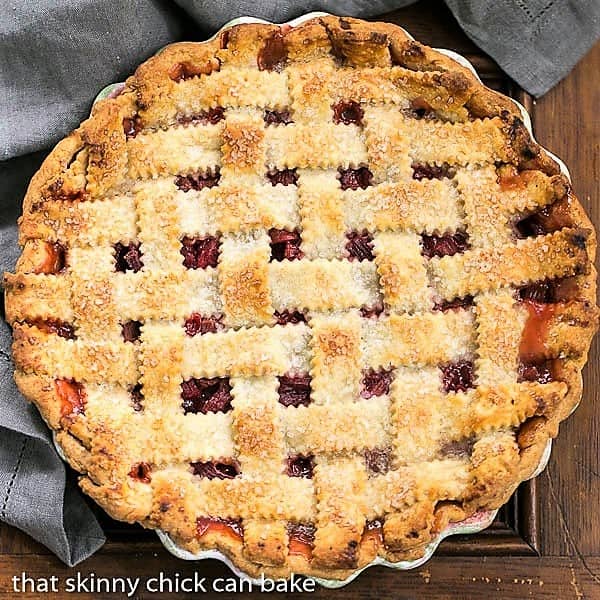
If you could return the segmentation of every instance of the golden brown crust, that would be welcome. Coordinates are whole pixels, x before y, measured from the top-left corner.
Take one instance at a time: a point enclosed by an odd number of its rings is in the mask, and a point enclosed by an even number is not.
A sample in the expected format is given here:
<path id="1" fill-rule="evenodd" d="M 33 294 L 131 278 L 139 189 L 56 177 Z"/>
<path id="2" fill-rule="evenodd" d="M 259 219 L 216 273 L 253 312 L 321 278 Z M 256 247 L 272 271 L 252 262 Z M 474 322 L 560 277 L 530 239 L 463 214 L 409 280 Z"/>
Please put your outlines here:
<path id="1" fill-rule="evenodd" d="M 14 274 L 5 274 L 6 316 L 14 331 L 15 380 L 23 394 L 37 405 L 72 466 L 82 473 L 81 488 L 116 518 L 164 530 L 187 551 L 218 548 L 250 575 L 288 576 L 291 572 L 342 580 L 379 556 L 391 561 L 416 559 L 445 527 L 478 511 L 498 508 L 537 467 L 547 443 L 581 398 L 581 373 L 597 323 L 594 229 L 555 161 L 532 139 L 514 102 L 482 85 L 467 67 L 409 38 L 395 25 L 332 16 L 312 19 L 294 28 L 255 24 L 232 27 L 210 42 L 172 44 L 138 68 L 119 96 L 96 103 L 91 117 L 54 149 L 30 183 L 19 224 L 23 252 Z M 182 382 L 205 381 L 230 393 L 229 404 L 207 412 L 182 403 Z M 217 262 L 185 269 L 184 237 L 219 248 Z M 291 407 L 279 399 L 285 378 L 310 375 L 310 397 Z M 293 236 L 300 233 L 299 260 L 269 261 L 276 236 Z M 286 325 L 276 324 L 286 312 L 303 311 Z M 288 475 L 295 469 L 311 469 L 312 478 Z M 185 330 L 198 325 L 209 329 L 191 337 Z M 131 261 L 123 273 L 114 271 L 117 261 Z M 186 323 L 193 316 L 210 318 L 205 324 Z M 379 376 L 373 392 L 365 382 Z"/>

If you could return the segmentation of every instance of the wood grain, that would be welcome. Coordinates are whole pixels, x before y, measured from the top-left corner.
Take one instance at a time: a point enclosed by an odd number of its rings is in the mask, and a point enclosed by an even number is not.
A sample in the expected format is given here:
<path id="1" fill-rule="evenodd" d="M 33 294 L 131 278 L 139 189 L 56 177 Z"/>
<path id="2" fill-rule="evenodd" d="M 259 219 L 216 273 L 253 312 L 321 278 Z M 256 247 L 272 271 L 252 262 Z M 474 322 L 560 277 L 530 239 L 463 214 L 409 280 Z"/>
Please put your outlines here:
<path id="1" fill-rule="evenodd" d="M 475 536 L 461 536 L 444 541 L 436 556 L 422 568 L 400 573 L 378 567 L 367 571 L 341 592 L 334 593 L 320 589 L 309 597 L 323 599 L 335 596 L 356 600 L 370 598 L 458 599 L 490 597 L 505 599 L 600 599 L 600 361 L 598 337 L 592 348 L 585 374 L 585 392 L 581 406 L 562 426 L 547 470 L 533 483 L 524 484 L 490 529 Z M 377 18 L 401 24 L 418 39 L 432 46 L 452 48 L 471 59 L 488 85 L 511 95 L 526 105 L 532 114 L 537 139 L 565 161 L 572 173 L 574 189 L 594 222 L 600 224 L 600 90 L 598 84 L 600 69 L 600 43 L 596 45 L 567 78 L 536 103 L 501 72 L 495 62 L 478 49 L 462 32 L 442 1 L 428 0 Z M 100 552 L 75 569 L 68 569 L 44 548 L 14 528 L 0 524 L 0 597 L 40 598 L 37 594 L 12 594 L 11 576 L 25 570 L 32 576 L 57 575 L 63 579 L 78 572 L 110 576 L 151 576 L 159 572 L 189 574 L 196 570 L 209 578 L 231 576 L 229 570 L 218 562 L 187 563 L 170 556 L 158 543 L 152 532 L 117 524 L 102 516 L 110 540 Z M 226 594 L 203 594 L 204 597 L 232 598 L 237 596 Z M 188 598 L 192 595 L 160 595 L 165 598 Z M 297 595 L 272 594 L 277 598 L 291 598 Z M 155 598 L 159 596 L 146 593 L 136 598 Z M 78 598 L 98 597 L 91 594 L 81 594 Z"/>
<path id="2" fill-rule="evenodd" d="M 375 567 L 365 572 L 356 580 L 341 590 L 335 592 L 317 587 L 314 593 L 296 594 L 272 594 L 268 598 L 309 598 L 313 600 L 329 600 L 336 597 L 352 600 L 374 599 L 381 600 L 457 600 L 491 598 L 498 600 L 523 600 L 529 598 L 540 600 L 598 599 L 598 588 L 589 573 L 578 567 L 577 562 L 568 557 L 467 557 L 463 558 L 435 557 L 421 568 L 410 571 L 399 572 L 381 567 Z M 221 562 L 206 561 L 196 565 L 181 561 L 163 552 L 153 553 L 139 553 L 126 557 L 119 553 L 104 552 L 91 558 L 75 570 L 61 566 L 50 556 L 33 557 L 9 556 L 4 558 L 0 570 L 0 597 L 36 600 L 47 597 L 56 598 L 74 598 L 73 594 L 50 594 L 42 596 L 34 593 L 12 594 L 12 576 L 25 570 L 30 577 L 47 577 L 51 574 L 59 577 L 63 587 L 66 578 L 76 576 L 78 571 L 83 579 L 93 573 L 97 577 L 140 577 L 143 582 L 161 572 L 171 579 L 193 576 L 196 571 L 211 582 L 218 578 L 229 578 L 233 575 Z M 207 598 L 232 599 L 241 597 L 234 594 L 153 594 L 145 592 L 136 594 L 135 599 Z M 77 600 L 116 597 L 83 593 L 76 596 Z M 589 567 L 595 571 L 600 570 L 600 557 L 589 558 Z M 243 595 L 248 598 L 265 598 L 257 591 Z"/>
<path id="3" fill-rule="evenodd" d="M 600 518 L 597 513 L 600 502 L 600 371 L 599 338 L 595 337 L 589 361 L 584 372 L 585 391 L 582 403 L 573 415 L 562 424 L 560 434 L 555 443 L 551 462 L 539 481 L 542 497 L 548 501 L 542 517 L 541 538 L 543 553 L 555 555 L 576 555 L 580 562 L 585 562 L 584 556 L 598 556 L 600 552 Z M 534 125 L 538 141 L 555 152 L 569 166 L 575 191 L 596 226 L 600 223 L 600 120 L 598 116 L 600 105 L 600 90 L 598 85 L 600 69 L 600 44 L 596 44 L 570 75 L 554 89 L 536 103 L 534 111 Z"/>

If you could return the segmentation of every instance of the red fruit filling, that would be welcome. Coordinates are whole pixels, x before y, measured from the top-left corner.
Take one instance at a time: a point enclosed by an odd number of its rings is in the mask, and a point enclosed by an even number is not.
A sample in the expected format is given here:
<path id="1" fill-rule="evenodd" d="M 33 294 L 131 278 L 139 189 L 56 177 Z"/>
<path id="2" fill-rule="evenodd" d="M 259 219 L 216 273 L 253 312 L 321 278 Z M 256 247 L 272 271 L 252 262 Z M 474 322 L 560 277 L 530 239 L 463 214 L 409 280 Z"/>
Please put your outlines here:
<path id="1" fill-rule="evenodd" d="M 281 261 L 285 259 L 289 260 L 300 259 L 305 255 L 300 248 L 302 240 L 299 233 L 295 231 L 290 231 L 278 229 L 271 229 L 269 233 L 271 240 L 271 260 Z"/>
<path id="2" fill-rule="evenodd" d="M 475 439 L 471 437 L 469 438 L 464 438 L 459 440 L 455 440 L 444 443 L 440 448 L 440 453 L 443 457 L 450 458 L 463 458 L 471 456 L 475 440 Z"/>
<path id="3" fill-rule="evenodd" d="M 383 528 L 383 519 L 376 519 L 368 521 L 367 521 L 365 525 L 365 530 L 370 531 Z"/>
<path id="4" fill-rule="evenodd" d="M 265 110 L 264 115 L 264 120 L 267 125 L 273 125 L 282 124 L 286 125 L 292 123 L 293 121 L 291 118 L 289 110 L 278 111 L 276 110 Z"/>
<path id="5" fill-rule="evenodd" d="M 373 539 L 377 544 L 383 544 L 383 519 L 374 519 L 366 521 L 365 528 L 363 532 L 363 540 L 369 539 Z"/>
<path id="6" fill-rule="evenodd" d="M 361 167 L 357 169 L 338 169 L 340 176 L 339 178 L 342 191 L 343 190 L 349 189 L 356 190 L 359 188 L 365 189 L 372 185 L 373 173 L 366 167 Z"/>
<path id="7" fill-rule="evenodd" d="M 354 101 L 339 101 L 332 106 L 333 110 L 333 119 L 336 124 L 351 124 L 353 123 L 361 126 L 364 115 L 364 110 L 362 109 L 360 104 Z"/>
<path id="8" fill-rule="evenodd" d="M 132 467 L 129 473 L 130 477 L 142 483 L 151 483 L 151 466 L 147 463 L 141 462 L 132 466 Z"/>
<path id="9" fill-rule="evenodd" d="M 190 463 L 194 475 L 209 479 L 232 479 L 240 474 L 239 465 L 235 462 L 226 463 L 224 462 L 194 462 Z"/>
<path id="10" fill-rule="evenodd" d="M 271 37 L 267 39 L 264 46 L 262 47 L 257 56 L 257 63 L 259 70 L 275 71 L 280 72 L 283 68 L 287 60 L 287 50 L 284 39 L 284 32 L 276 31 Z"/>
<path id="11" fill-rule="evenodd" d="M 351 260 L 355 258 L 361 261 L 366 260 L 370 261 L 374 260 L 373 249 L 373 238 L 371 234 L 365 231 L 361 232 L 351 232 L 346 236 L 349 240 L 345 246 Z"/>
<path id="12" fill-rule="evenodd" d="M 281 312 L 275 310 L 274 316 L 276 320 L 277 324 L 281 325 L 292 324 L 296 324 L 302 322 L 306 322 L 306 318 L 304 314 L 298 311 L 293 311 L 285 310 Z"/>
<path id="13" fill-rule="evenodd" d="M 205 188 L 210 188 L 215 186 L 219 183 L 220 177 L 220 173 L 217 168 L 214 173 L 210 171 L 205 174 L 198 173 L 186 175 L 177 176 L 175 180 L 175 185 L 184 192 L 187 192 L 191 190 L 200 191 Z"/>
<path id="14" fill-rule="evenodd" d="M 453 178 L 456 172 L 448 163 L 444 163 L 441 165 L 413 162 L 411 166 L 413 170 L 413 179 L 417 180 L 430 179 Z"/>
<path id="15" fill-rule="evenodd" d="M 376 396 L 380 396 L 389 393 L 391 383 L 393 379 L 393 369 L 378 369 L 380 370 L 369 369 L 363 374 L 361 397 L 367 399 Z"/>
<path id="16" fill-rule="evenodd" d="M 73 416 L 85 413 L 86 394 L 82 384 L 71 380 L 61 379 L 56 379 L 54 383 L 56 392 L 61 402 L 61 417 Z"/>
<path id="17" fill-rule="evenodd" d="M 363 318 L 377 318 L 383 313 L 384 309 L 383 302 L 379 302 L 381 303 L 368 307 L 364 306 L 360 308 L 360 313 Z"/>
<path id="18" fill-rule="evenodd" d="M 36 319 L 32 320 L 26 321 L 29 325 L 34 326 L 48 334 L 55 334 L 65 339 L 75 339 L 74 327 L 70 324 L 56 319 Z"/>
<path id="19" fill-rule="evenodd" d="M 34 271 L 35 274 L 57 274 L 63 271 L 66 266 L 66 248 L 58 242 L 45 242 L 45 254 L 43 262 L 36 267 Z"/>
<path id="20" fill-rule="evenodd" d="M 427 258 L 448 256 L 452 256 L 457 253 L 461 253 L 468 249 L 468 235 L 464 232 L 458 231 L 453 234 L 446 234 L 442 236 L 422 234 L 422 254 Z"/>
<path id="21" fill-rule="evenodd" d="M 548 329 L 548 323 L 553 317 L 556 311 L 557 305 L 537 302 L 533 300 L 526 299 L 522 301 L 529 313 L 523 331 L 519 350 L 521 359 L 525 362 L 535 362 L 546 353 L 546 345 Z"/>
<path id="22" fill-rule="evenodd" d="M 230 383 L 228 378 L 193 378 L 182 383 L 181 388 L 182 406 L 184 410 L 184 414 L 190 413 L 227 412 L 232 410 L 231 402 L 232 400 Z"/>
<path id="23" fill-rule="evenodd" d="M 237 541 L 241 541 L 243 538 L 243 532 L 241 520 L 231 519 L 226 519 L 215 517 L 199 517 L 196 522 L 196 531 L 197 537 L 201 537 L 209 533 L 213 533 L 223 535 L 228 535 Z"/>
<path id="24" fill-rule="evenodd" d="M 202 125 L 215 124 L 225 118 L 224 112 L 224 108 L 218 105 L 217 107 L 211 108 L 206 111 L 201 111 L 200 113 L 188 115 L 177 115 L 177 122 L 184 125 L 191 124 L 195 125 L 200 124 Z"/>
<path id="25" fill-rule="evenodd" d="M 311 379 L 308 374 L 302 374 L 298 375 L 284 375 L 278 377 L 279 383 L 278 393 L 279 395 L 279 402 L 286 407 L 292 406 L 297 407 L 302 405 L 307 406 L 310 404 L 310 398 L 311 386 L 310 388 Z"/>
<path id="26" fill-rule="evenodd" d="M 534 282 L 519 289 L 518 294 L 518 298 L 523 301 L 531 301 L 535 303 L 546 304 L 550 304 L 569 301 L 579 297 L 580 293 L 578 280 L 576 276 L 557 279 Z"/>
<path id="27" fill-rule="evenodd" d="M 125 342 L 134 342 L 138 340 L 141 334 L 141 322 L 137 321 L 130 320 L 122 324 L 121 329 L 122 336 Z"/>
<path id="28" fill-rule="evenodd" d="M 142 390 L 142 384 L 138 383 L 134 386 L 133 386 L 130 392 L 132 406 L 135 412 L 139 412 L 143 411 L 143 400 L 144 398 Z"/>
<path id="29" fill-rule="evenodd" d="M 463 360 L 453 362 L 440 366 L 442 373 L 442 382 L 443 388 L 446 393 L 460 391 L 465 392 L 470 388 L 474 387 L 473 381 L 474 377 L 474 366 L 471 361 Z"/>
<path id="30" fill-rule="evenodd" d="M 434 310 L 445 312 L 449 310 L 461 309 L 468 308 L 473 306 L 473 297 L 469 295 L 462 298 L 456 298 L 450 301 L 442 300 L 434 304 Z"/>
<path id="31" fill-rule="evenodd" d="M 182 241 L 182 246 L 180 252 L 184 258 L 183 263 L 186 268 L 191 269 L 203 269 L 209 267 L 217 267 L 219 251 L 219 242 L 218 238 L 211 236 L 204 238 L 198 238 L 184 237 Z"/>
<path id="32" fill-rule="evenodd" d="M 571 216 L 572 210 L 569 197 L 565 196 L 564 198 L 535 212 L 516 222 L 514 225 L 518 238 L 522 238 L 533 237 L 552 233 L 566 227 L 573 226 L 573 220 Z"/>
<path id="33" fill-rule="evenodd" d="M 313 475 L 314 463 L 314 458 L 312 455 L 308 456 L 299 455 L 288 457 L 287 462 L 287 467 L 286 472 L 288 476 L 293 477 L 307 478 L 311 479 Z"/>
<path id="34" fill-rule="evenodd" d="M 530 363 L 520 362 L 518 370 L 518 382 L 536 382 L 546 384 L 553 381 L 553 361 L 549 360 L 545 360 L 538 362 L 528 362 Z"/>
<path id="35" fill-rule="evenodd" d="M 126 138 L 126 139 L 135 138 L 137 134 L 141 131 L 143 127 L 141 117 L 137 114 L 130 118 L 128 116 L 122 120 L 123 128 Z"/>
<path id="36" fill-rule="evenodd" d="M 299 555 L 304 557 L 308 562 L 312 557 L 312 551 L 314 547 L 315 534 L 316 530 L 315 526 L 310 523 L 289 523 L 287 527 L 289 539 L 288 551 L 290 555 Z"/>
<path id="37" fill-rule="evenodd" d="M 184 327 L 185 331 L 188 336 L 192 337 L 198 334 L 203 335 L 207 333 L 214 333 L 225 328 L 224 324 L 222 323 L 223 315 L 214 315 L 206 317 L 201 315 L 198 313 L 193 313 L 185 320 Z"/>
<path id="38" fill-rule="evenodd" d="M 280 184 L 285 186 L 290 185 L 297 185 L 298 177 L 296 169 L 285 169 L 283 170 L 276 170 L 267 172 L 266 176 L 273 186 Z"/>
<path id="39" fill-rule="evenodd" d="M 364 454 L 366 465 L 368 470 L 375 474 L 384 474 L 388 472 L 391 466 L 391 454 L 389 448 L 382 449 L 377 448 L 365 450 Z"/>
<path id="40" fill-rule="evenodd" d="M 140 245 L 132 243 L 127 245 L 118 243 L 114 245 L 115 251 L 115 266 L 117 271 L 124 272 L 130 270 L 137 272 L 143 267 L 142 256 L 140 249 Z"/>
<path id="41" fill-rule="evenodd" d="M 528 300 L 539 303 L 552 303 L 556 302 L 556 285 L 554 281 L 547 280 L 534 283 L 526 286 L 519 289 L 519 298 L 522 300 Z"/>
<path id="42" fill-rule="evenodd" d="M 220 48 L 223 49 L 227 49 L 228 47 L 230 35 L 230 31 L 231 30 L 227 29 L 221 33 L 220 40 Z"/>

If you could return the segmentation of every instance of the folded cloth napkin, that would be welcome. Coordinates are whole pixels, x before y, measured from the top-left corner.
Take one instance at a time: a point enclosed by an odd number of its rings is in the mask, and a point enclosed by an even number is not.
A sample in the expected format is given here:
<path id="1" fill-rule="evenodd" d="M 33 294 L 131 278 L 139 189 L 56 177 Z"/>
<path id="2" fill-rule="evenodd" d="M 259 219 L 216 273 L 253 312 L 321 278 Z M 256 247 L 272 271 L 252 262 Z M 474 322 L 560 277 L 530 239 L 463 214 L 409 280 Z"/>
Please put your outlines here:
<path id="1" fill-rule="evenodd" d="M 204 39 L 229 20 L 244 14 L 282 22 L 314 9 L 355 16 L 374 16 L 410 4 L 412 0 L 342 0 L 257 2 L 253 0 L 175 0 L 32 0 L 5 8 L 0 21 L 0 145 L 0 209 L 0 271 L 12 271 L 18 254 L 16 222 L 27 183 L 45 155 L 41 150 L 49 148 L 84 119 L 97 92 L 108 83 L 124 79 L 142 61 L 164 45 L 178 39 Z M 97 550 L 104 542 L 103 532 L 75 486 L 68 481 L 65 467 L 53 448 L 51 435 L 37 412 L 17 391 L 12 376 L 10 328 L 4 322 L 0 323 L 0 520 L 22 529 L 49 548 L 65 563 L 75 565 Z M 600 3 L 596 0 L 493 0 L 445 0 L 466 33 L 504 68 L 521 86 L 539 96 L 563 78 L 600 35 Z"/>
<path id="2" fill-rule="evenodd" d="M 11 334 L 8 326 L 2 319 L 0 328 L 0 520 L 20 528 L 45 545 L 68 565 L 76 564 L 97 550 L 105 541 L 104 534 L 78 490 L 67 478 L 65 466 L 54 449 L 50 433 L 34 406 L 28 403 L 18 391 L 13 379 L 13 367 L 10 355 Z M 38 168 L 46 153 L 36 153 L 0 163 L 0 179 L 3 191 L 0 195 L 0 270 L 12 270 L 19 253 L 15 223 L 19 215 L 23 193 L 29 179 Z"/>

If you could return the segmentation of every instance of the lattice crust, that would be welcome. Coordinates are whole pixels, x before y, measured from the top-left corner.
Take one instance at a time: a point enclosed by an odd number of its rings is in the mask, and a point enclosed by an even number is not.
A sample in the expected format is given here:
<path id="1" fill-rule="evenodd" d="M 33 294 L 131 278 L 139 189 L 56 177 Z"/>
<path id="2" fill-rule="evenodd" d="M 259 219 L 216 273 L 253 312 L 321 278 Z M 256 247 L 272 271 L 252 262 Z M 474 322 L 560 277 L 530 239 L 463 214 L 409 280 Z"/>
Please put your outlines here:
<path id="1" fill-rule="evenodd" d="M 142 65 L 118 96 L 97 103 L 90 119 L 55 148 L 31 183 L 20 222 L 21 257 L 14 274 L 5 274 L 7 318 L 14 330 L 15 377 L 21 391 L 38 406 L 73 466 L 82 473 L 81 487 L 114 517 L 165 530 L 185 549 L 219 548 L 247 572 L 278 576 L 294 572 L 342 578 L 379 556 L 392 560 L 415 558 L 448 523 L 503 504 L 521 480 L 532 475 L 547 441 L 580 399 L 582 369 L 597 322 L 594 230 L 557 165 L 529 136 L 512 101 L 482 86 L 465 67 L 408 38 L 395 26 L 327 16 L 298 26 L 242 25 L 226 30 L 213 42 L 173 44 Z"/>

